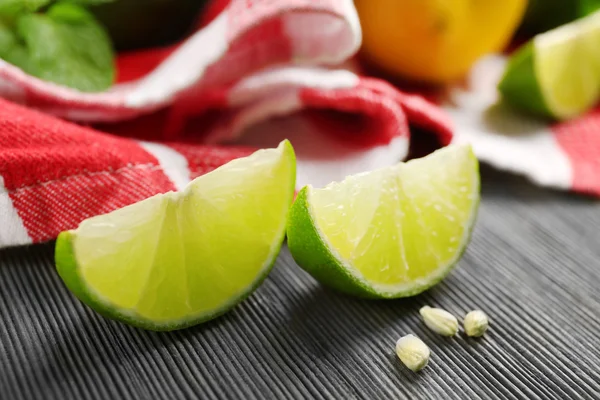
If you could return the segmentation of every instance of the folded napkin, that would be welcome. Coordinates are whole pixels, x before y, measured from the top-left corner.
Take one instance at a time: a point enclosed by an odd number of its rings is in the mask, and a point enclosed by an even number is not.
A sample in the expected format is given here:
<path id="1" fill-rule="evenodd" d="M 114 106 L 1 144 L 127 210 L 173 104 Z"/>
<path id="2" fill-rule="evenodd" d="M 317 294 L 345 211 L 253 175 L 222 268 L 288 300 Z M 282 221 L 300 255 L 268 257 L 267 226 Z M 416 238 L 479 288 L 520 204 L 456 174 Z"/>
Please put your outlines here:
<path id="1" fill-rule="evenodd" d="M 104 93 L 83 93 L 30 77 L 17 68 L 0 60 L 0 107 L 0 247 L 52 240 L 62 230 L 73 228 L 85 218 L 110 211 L 158 193 L 182 188 L 188 181 L 260 146 L 272 146 L 285 137 L 290 138 L 298 154 L 298 187 L 310 183 L 319 187 L 350 174 L 393 164 L 408 155 L 410 127 L 432 133 L 440 144 L 471 142 L 479 158 L 498 167 L 526 175 L 539 184 L 600 195 L 599 137 L 595 132 L 597 113 L 567 124 L 552 126 L 517 116 L 495 105 L 494 73 L 503 60 L 491 58 L 481 63 L 465 87 L 449 89 L 435 104 L 416 94 L 405 93 L 385 81 L 360 75 L 352 59 L 360 44 L 361 31 L 352 0 L 234 0 L 215 2 L 204 19 L 205 25 L 181 44 L 168 48 L 120 55 L 118 61 L 119 83 Z"/>
<path id="2" fill-rule="evenodd" d="M 519 114 L 499 102 L 496 86 L 502 74 L 506 60 L 504 56 L 494 55 L 483 59 L 474 66 L 464 87 L 455 87 L 449 89 L 442 103 L 452 119 L 455 127 L 452 143 L 471 143 L 479 159 L 498 168 L 524 175 L 537 184 L 557 189 L 570 190 L 600 197 L 600 107 L 575 120 L 555 124 Z"/>

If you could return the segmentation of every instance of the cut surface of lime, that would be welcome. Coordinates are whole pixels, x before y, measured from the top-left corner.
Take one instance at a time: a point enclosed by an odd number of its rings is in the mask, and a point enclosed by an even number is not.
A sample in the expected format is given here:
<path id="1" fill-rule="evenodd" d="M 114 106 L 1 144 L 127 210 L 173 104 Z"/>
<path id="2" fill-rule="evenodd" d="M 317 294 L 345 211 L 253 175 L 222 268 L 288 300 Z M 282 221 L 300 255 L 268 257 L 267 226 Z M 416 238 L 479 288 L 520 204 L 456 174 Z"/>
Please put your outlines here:
<path id="1" fill-rule="evenodd" d="M 600 11 L 588 16 L 534 37 L 531 42 L 525 45 L 510 58 L 504 75 L 499 85 L 499 90 L 505 99 L 520 109 L 560 120 L 566 120 L 580 115 L 595 105 L 600 98 Z"/>
<path id="2" fill-rule="evenodd" d="M 288 219 L 287 238 L 291 254 L 299 265 L 322 283 L 347 293 L 363 297 L 380 298 L 394 298 L 415 295 L 439 282 L 457 262 L 470 239 L 470 233 L 476 217 L 479 201 L 479 180 L 478 163 L 469 146 L 451 146 L 437 151 L 426 157 L 367 173 L 347 177 L 343 182 L 333 183 L 322 189 L 317 189 L 307 186 L 302 189 L 292 207 Z"/>
<path id="3" fill-rule="evenodd" d="M 171 330 L 193 325 L 224 313 L 252 292 L 269 272 L 284 239 L 287 213 L 293 198 L 295 183 L 295 156 L 290 143 L 284 140 L 277 149 L 260 150 L 248 157 L 235 160 L 192 181 L 183 191 L 160 194 L 110 213 L 84 220 L 76 230 L 62 232 L 57 240 L 55 257 L 58 272 L 71 291 L 84 302 L 102 314 L 142 328 L 157 330 Z"/>

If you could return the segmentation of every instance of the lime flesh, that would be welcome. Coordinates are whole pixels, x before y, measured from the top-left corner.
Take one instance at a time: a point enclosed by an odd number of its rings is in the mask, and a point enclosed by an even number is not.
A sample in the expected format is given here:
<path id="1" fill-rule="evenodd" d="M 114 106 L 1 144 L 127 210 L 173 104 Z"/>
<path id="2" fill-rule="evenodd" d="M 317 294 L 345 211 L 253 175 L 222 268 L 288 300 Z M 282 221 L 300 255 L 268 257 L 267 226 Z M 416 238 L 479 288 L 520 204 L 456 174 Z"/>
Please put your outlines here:
<path id="1" fill-rule="evenodd" d="M 58 272 L 68 287 L 84 302 L 104 315 L 147 329 L 168 330 L 186 327 L 212 318 L 230 309 L 252 291 L 268 273 L 284 239 L 286 216 L 293 197 L 295 182 L 295 157 L 291 145 L 286 140 L 276 149 L 261 150 L 248 157 L 233 161 L 212 172 L 195 179 L 183 191 L 160 194 L 121 209 L 83 221 L 76 230 L 61 233 L 56 244 L 56 261 Z"/>
<path id="2" fill-rule="evenodd" d="M 499 89 L 505 99 L 519 109 L 559 120 L 567 120 L 582 114 L 596 104 L 600 97 L 600 11 L 586 17 L 534 37 L 532 41 L 521 48 L 511 57 L 504 75 L 499 85 Z"/>
<path id="3" fill-rule="evenodd" d="M 322 283 L 347 293 L 370 298 L 394 298 L 415 295 L 439 282 L 454 266 L 468 243 L 479 203 L 479 182 L 478 163 L 469 146 L 451 146 L 437 151 L 426 157 L 368 173 L 348 177 L 342 183 L 333 183 L 323 189 L 303 188 L 291 208 L 287 231 L 289 249 L 297 263 Z"/>

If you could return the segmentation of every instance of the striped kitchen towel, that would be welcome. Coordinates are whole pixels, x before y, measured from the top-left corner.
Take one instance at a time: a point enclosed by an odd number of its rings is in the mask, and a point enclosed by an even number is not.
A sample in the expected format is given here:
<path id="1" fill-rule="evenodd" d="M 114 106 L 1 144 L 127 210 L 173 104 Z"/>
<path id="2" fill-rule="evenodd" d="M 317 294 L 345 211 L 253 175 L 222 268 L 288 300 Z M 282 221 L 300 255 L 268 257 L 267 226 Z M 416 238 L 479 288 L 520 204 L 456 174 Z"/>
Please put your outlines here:
<path id="1" fill-rule="evenodd" d="M 600 195 L 600 135 L 595 133 L 600 120 L 597 111 L 579 120 L 555 126 L 518 116 L 496 105 L 494 81 L 503 60 L 494 56 L 480 62 L 465 86 L 449 89 L 436 106 L 422 96 L 404 92 L 385 81 L 360 74 L 352 60 L 361 43 L 360 26 L 352 0 L 233 0 L 213 2 L 201 29 L 177 46 L 119 55 L 118 63 L 119 83 L 104 93 L 83 93 L 30 77 L 15 67 L 0 61 L 0 116 L 0 247 L 52 240 L 61 231 L 75 227 L 82 219 L 119 208 L 157 193 L 179 189 L 190 180 L 258 147 L 272 146 L 284 137 L 290 138 L 298 153 L 298 187 L 310 183 L 319 187 L 353 173 L 387 166 L 407 157 L 411 127 L 435 134 L 440 145 L 469 142 L 482 161 L 527 176 L 540 185 Z"/>

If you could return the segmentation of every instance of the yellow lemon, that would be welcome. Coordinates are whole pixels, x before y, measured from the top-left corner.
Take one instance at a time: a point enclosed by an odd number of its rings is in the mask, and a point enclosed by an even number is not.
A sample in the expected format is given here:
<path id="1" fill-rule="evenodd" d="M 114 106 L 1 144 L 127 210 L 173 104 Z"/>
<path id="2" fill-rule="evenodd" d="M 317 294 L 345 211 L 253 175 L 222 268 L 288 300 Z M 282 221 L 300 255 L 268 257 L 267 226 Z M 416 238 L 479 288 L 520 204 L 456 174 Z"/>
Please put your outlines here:
<path id="1" fill-rule="evenodd" d="M 520 23 L 527 5 L 527 0 L 504 0 L 500 1 L 484 0 L 354 0 L 359 15 L 363 32 L 362 53 L 367 60 L 387 72 L 402 77 L 432 83 L 443 83 L 457 79 L 464 75 L 478 58 L 487 53 L 500 50 L 505 46 Z"/>

